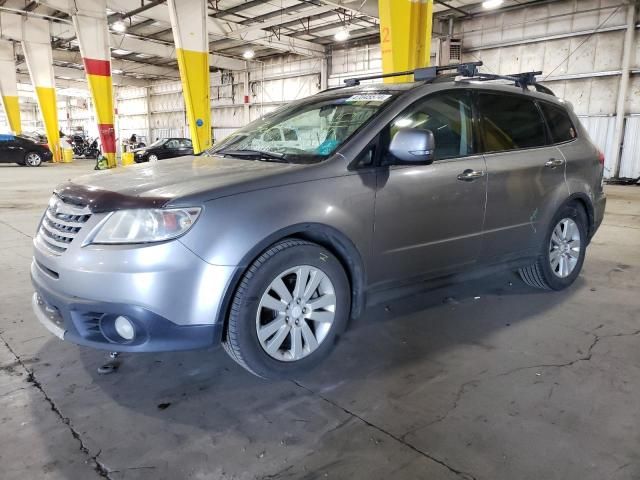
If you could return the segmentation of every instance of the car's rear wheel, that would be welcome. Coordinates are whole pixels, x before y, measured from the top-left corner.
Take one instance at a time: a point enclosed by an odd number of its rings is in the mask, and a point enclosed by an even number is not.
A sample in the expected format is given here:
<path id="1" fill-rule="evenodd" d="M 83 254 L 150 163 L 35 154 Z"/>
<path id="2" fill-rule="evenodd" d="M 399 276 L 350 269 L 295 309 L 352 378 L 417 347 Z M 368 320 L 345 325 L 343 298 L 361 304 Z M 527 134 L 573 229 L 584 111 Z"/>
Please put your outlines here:
<path id="1" fill-rule="evenodd" d="M 544 240 L 542 251 L 536 263 L 518 270 L 524 282 L 533 287 L 545 289 L 561 290 L 571 285 L 580 274 L 586 253 L 588 220 L 585 211 L 580 205 L 573 203 L 561 208 L 554 217 Z"/>
<path id="2" fill-rule="evenodd" d="M 39 167 L 42 163 L 42 158 L 40 154 L 36 152 L 27 152 L 24 158 L 24 163 L 26 166 L 33 167 Z"/>
<path id="3" fill-rule="evenodd" d="M 232 358 L 242 366 L 256 375 L 266 378 L 288 378 L 315 365 L 328 355 L 340 333 L 344 330 L 349 316 L 350 304 L 350 291 L 348 279 L 340 263 L 331 252 L 316 244 L 296 239 L 288 239 L 272 246 L 253 262 L 243 277 L 233 299 L 223 346 Z"/>

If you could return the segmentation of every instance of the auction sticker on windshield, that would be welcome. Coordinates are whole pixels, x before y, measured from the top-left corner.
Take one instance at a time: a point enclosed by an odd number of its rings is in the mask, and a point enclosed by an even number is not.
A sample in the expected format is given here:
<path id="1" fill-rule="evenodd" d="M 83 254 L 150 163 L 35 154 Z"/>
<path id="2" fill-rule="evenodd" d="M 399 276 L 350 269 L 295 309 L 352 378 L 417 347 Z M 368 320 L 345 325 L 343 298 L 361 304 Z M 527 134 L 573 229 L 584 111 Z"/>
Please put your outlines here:
<path id="1" fill-rule="evenodd" d="M 357 94 L 345 99 L 345 102 L 383 102 L 392 96 L 389 94 Z"/>

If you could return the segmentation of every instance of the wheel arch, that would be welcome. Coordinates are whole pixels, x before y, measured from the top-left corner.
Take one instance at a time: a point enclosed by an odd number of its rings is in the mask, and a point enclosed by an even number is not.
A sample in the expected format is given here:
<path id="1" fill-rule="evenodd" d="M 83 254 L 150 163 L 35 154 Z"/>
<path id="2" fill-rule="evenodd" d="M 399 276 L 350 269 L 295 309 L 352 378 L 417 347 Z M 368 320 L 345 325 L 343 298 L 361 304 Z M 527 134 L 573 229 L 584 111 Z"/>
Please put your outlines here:
<path id="1" fill-rule="evenodd" d="M 292 238 L 310 241 L 330 250 L 336 257 L 343 267 L 348 278 L 351 290 L 351 307 L 350 318 L 355 318 L 363 312 L 366 301 L 365 293 L 366 273 L 362 257 L 355 245 L 345 234 L 334 228 L 324 224 L 316 223 L 300 223 L 279 230 L 266 237 L 247 252 L 243 257 L 226 289 L 221 306 L 218 313 L 218 318 L 225 323 L 222 332 L 222 338 L 225 339 L 228 318 L 234 295 L 244 274 L 251 264 L 265 251 L 273 245 L 287 238 Z"/>
<path id="2" fill-rule="evenodd" d="M 595 222 L 595 218 L 594 207 L 592 202 L 588 195 L 581 192 L 577 192 L 570 195 L 564 203 L 563 206 L 573 203 L 577 204 L 583 207 L 587 216 L 588 225 L 587 226 L 588 236 L 588 240 L 590 240 L 594 233 Z"/>

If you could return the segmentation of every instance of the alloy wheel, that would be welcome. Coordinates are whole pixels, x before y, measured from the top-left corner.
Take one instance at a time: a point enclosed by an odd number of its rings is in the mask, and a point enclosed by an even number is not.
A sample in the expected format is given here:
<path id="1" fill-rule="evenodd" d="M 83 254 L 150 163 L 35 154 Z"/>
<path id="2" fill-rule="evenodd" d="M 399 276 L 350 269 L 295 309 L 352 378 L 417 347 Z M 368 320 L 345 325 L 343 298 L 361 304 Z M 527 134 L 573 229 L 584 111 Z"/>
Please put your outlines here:
<path id="1" fill-rule="evenodd" d="M 297 361 L 311 354 L 322 344 L 330 330 L 335 318 L 336 300 L 334 287 L 328 276 L 319 268 L 306 265 L 301 265 L 282 271 L 267 287 L 260 300 L 256 316 L 256 333 L 263 350 L 271 357 L 281 361 Z"/>
<path id="2" fill-rule="evenodd" d="M 25 163 L 29 166 L 35 167 L 40 165 L 41 163 L 41 156 L 34 152 L 31 152 L 26 155 L 25 159 Z"/>
<path id="3" fill-rule="evenodd" d="M 552 233 L 549 245 L 549 260 L 552 272 L 558 277 L 562 278 L 566 278 L 572 273 L 576 266 L 580 257 L 581 249 L 581 241 L 580 230 L 574 220 L 570 218 L 563 218 L 557 224 Z"/>

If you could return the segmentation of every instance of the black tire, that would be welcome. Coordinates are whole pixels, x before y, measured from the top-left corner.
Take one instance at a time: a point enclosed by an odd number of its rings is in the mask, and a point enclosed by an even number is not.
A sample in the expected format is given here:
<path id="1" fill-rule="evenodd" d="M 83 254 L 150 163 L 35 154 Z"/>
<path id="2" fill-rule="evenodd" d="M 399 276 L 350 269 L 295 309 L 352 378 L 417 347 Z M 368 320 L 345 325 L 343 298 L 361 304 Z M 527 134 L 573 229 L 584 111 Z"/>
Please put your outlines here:
<path id="1" fill-rule="evenodd" d="M 585 210 L 581 205 L 575 203 L 571 203 L 560 208 L 551 221 L 544 239 L 540 255 L 535 263 L 526 267 L 519 269 L 519 273 L 523 281 L 529 286 L 540 289 L 553 290 L 562 290 L 570 286 L 580 274 L 584 262 L 588 237 L 588 219 Z M 551 237 L 555 228 L 562 219 L 571 219 L 576 223 L 580 236 L 580 247 L 579 256 L 574 268 L 568 276 L 564 277 L 558 276 L 552 269 L 550 258 L 550 245 Z"/>
<path id="2" fill-rule="evenodd" d="M 42 157 L 40 153 L 34 151 L 30 151 L 25 154 L 24 159 L 24 164 L 29 167 L 38 167 L 42 165 Z"/>
<path id="3" fill-rule="evenodd" d="M 223 347 L 232 359 L 253 374 L 263 378 L 281 379 L 290 378 L 298 373 L 308 370 L 319 363 L 330 353 L 339 336 L 345 329 L 349 318 L 351 301 L 349 282 L 342 266 L 332 253 L 317 244 L 297 239 L 286 239 L 270 247 L 256 259 L 246 271 L 234 295 L 230 311 Z M 256 317 L 261 296 L 270 284 L 281 272 L 299 265 L 308 265 L 319 269 L 328 276 L 334 287 L 335 295 L 335 315 L 329 331 L 324 339 L 314 351 L 297 361 L 280 361 L 270 356 L 261 346 L 256 329 Z"/>

